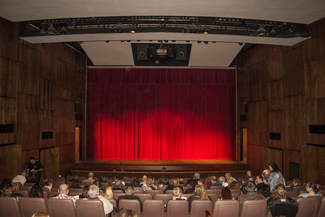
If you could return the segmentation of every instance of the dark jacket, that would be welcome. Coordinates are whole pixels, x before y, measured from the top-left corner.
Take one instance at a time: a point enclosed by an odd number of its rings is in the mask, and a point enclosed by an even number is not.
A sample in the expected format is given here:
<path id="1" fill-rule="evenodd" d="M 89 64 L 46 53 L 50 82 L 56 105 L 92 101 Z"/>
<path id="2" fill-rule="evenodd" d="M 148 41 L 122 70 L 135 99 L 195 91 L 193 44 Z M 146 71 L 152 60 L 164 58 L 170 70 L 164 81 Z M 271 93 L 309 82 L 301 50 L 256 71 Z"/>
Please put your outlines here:
<path id="1" fill-rule="evenodd" d="M 119 201 L 123 199 L 132 200 L 138 200 L 140 203 L 140 208 L 142 213 L 142 204 L 140 198 L 136 196 L 130 195 L 124 195 L 119 197 L 118 196 L 117 207 L 119 207 Z"/>
<path id="2" fill-rule="evenodd" d="M 267 212 L 270 211 L 273 217 L 274 216 L 278 216 L 295 217 L 298 211 L 299 207 L 299 203 L 295 201 L 291 198 L 284 198 L 282 199 L 278 198 L 270 197 L 267 202 Z"/>

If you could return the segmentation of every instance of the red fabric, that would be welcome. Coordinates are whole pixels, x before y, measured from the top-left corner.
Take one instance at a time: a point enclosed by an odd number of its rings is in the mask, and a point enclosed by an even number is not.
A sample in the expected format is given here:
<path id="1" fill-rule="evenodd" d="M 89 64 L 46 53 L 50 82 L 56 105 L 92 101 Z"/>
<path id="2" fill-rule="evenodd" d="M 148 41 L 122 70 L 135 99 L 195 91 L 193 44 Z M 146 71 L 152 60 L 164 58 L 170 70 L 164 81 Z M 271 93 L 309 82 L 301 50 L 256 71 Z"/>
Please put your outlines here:
<path id="1" fill-rule="evenodd" d="M 89 159 L 214 159 L 233 159 L 234 99 L 234 70 L 171 69 L 132 69 L 128 71 L 124 69 L 90 69 L 88 75 L 87 155 Z"/>

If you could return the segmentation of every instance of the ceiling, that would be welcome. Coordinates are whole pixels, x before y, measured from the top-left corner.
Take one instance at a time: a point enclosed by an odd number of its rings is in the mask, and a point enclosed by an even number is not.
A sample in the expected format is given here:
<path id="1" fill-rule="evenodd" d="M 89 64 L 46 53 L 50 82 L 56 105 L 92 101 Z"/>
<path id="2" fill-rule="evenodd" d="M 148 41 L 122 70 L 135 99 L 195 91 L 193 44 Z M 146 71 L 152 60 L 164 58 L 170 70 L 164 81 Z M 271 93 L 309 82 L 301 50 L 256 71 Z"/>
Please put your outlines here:
<path id="1" fill-rule="evenodd" d="M 318 20 L 325 16 L 325 0 L 315 0 L 311 1 L 303 0 L 205 0 L 198 1 L 188 0 L 166 0 L 162 1 L 152 0 L 139 0 L 135 1 L 127 0 L 39 0 L 9 0 L 11 1 L 0 0 L 0 16 L 12 21 L 23 21 L 44 19 L 86 17 L 115 16 L 148 16 L 152 15 L 177 16 L 199 16 L 240 18 L 266 20 L 291 22 L 309 24 Z M 131 44 L 126 42 L 122 43 L 121 40 L 140 40 L 143 42 L 150 40 L 177 40 L 177 43 L 182 43 L 186 40 L 190 40 L 192 44 L 192 50 L 189 65 L 191 67 L 228 67 L 241 49 L 239 42 L 245 43 L 264 44 L 286 45 L 290 46 L 306 39 L 302 38 L 293 38 L 287 39 L 262 37 L 224 35 L 205 35 L 174 33 L 137 33 L 133 34 L 129 33 L 117 34 L 111 33 L 109 34 L 94 34 L 30 37 L 22 38 L 32 43 L 49 43 L 60 42 L 83 41 L 81 45 L 84 50 L 95 65 L 111 67 L 118 66 L 133 66 Z M 216 41 L 219 43 L 199 44 L 195 43 L 198 41 Z M 110 40 L 110 43 L 105 43 L 106 40 Z"/>

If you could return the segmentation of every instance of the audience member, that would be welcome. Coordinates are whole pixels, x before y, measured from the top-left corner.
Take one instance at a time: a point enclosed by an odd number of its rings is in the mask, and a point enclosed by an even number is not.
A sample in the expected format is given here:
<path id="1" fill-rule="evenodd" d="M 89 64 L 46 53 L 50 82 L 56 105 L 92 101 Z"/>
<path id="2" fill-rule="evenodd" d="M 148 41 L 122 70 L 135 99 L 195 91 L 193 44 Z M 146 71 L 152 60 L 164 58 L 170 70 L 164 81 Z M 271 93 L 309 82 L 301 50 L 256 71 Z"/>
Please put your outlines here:
<path id="1" fill-rule="evenodd" d="M 207 177 L 203 180 L 202 179 L 202 184 L 205 185 L 209 186 L 211 183 L 211 176 L 210 175 Z"/>
<path id="2" fill-rule="evenodd" d="M 240 187 L 236 181 L 232 181 L 234 182 L 232 182 L 227 186 L 231 189 L 239 189 Z"/>
<path id="3" fill-rule="evenodd" d="M 284 184 L 284 182 L 283 177 L 279 168 L 276 163 L 272 162 L 269 163 L 269 168 L 271 172 L 269 179 L 271 193 L 275 191 L 275 186 L 278 184 Z"/>
<path id="4" fill-rule="evenodd" d="M 221 192 L 221 194 L 219 198 L 217 199 L 220 200 L 231 200 L 232 198 L 231 191 L 229 187 L 224 187 Z"/>
<path id="5" fill-rule="evenodd" d="M 298 211 L 298 205 L 299 205 L 296 201 L 291 198 L 287 196 L 286 192 L 285 187 L 283 184 L 280 184 L 276 185 L 275 190 L 271 197 L 268 199 L 267 204 L 267 212 L 271 211 L 272 216 L 280 216 L 295 217 Z"/>
<path id="6" fill-rule="evenodd" d="M 120 217 L 138 217 L 136 212 L 132 210 L 125 210 L 122 214 L 122 216 Z"/>
<path id="7" fill-rule="evenodd" d="M 225 182 L 226 182 L 226 178 L 224 176 L 220 176 L 218 180 L 218 183 L 222 185 L 222 187 Z"/>
<path id="8" fill-rule="evenodd" d="M 113 196 L 113 189 L 111 187 L 107 187 L 105 191 L 105 196 L 104 196 L 107 200 L 112 199 L 114 199 L 117 203 L 117 201 Z"/>
<path id="9" fill-rule="evenodd" d="M 89 182 L 94 183 L 95 182 L 94 177 L 94 173 L 92 172 L 91 171 L 88 175 L 88 179 L 83 180 L 83 182 Z"/>
<path id="10" fill-rule="evenodd" d="M 30 198 L 43 198 L 43 191 L 42 187 L 38 184 L 34 184 L 32 187 L 30 192 L 29 195 Z"/>
<path id="11" fill-rule="evenodd" d="M 134 190 L 133 186 L 127 186 L 126 189 L 126 195 L 120 196 L 118 199 L 117 206 L 119 206 L 119 201 L 123 199 L 134 200 L 138 200 L 140 203 L 141 213 L 142 211 L 142 204 L 140 198 L 136 196 L 133 196 L 134 192 Z"/>
<path id="12" fill-rule="evenodd" d="M 211 183 L 208 187 L 209 190 L 211 187 L 212 186 L 223 186 L 219 183 L 218 182 L 218 181 L 216 177 L 217 176 L 211 176 Z"/>
<path id="13" fill-rule="evenodd" d="M 72 184 L 71 184 L 70 188 L 75 188 L 80 189 L 81 188 L 80 183 L 78 180 L 73 180 Z"/>
<path id="14" fill-rule="evenodd" d="M 166 167 L 163 167 L 161 172 L 167 172 L 167 171 Z"/>
<path id="15" fill-rule="evenodd" d="M 3 192 L 2 197 L 13 197 L 13 191 L 11 183 L 10 185 L 6 185 L 3 189 Z"/>
<path id="16" fill-rule="evenodd" d="M 184 177 L 181 175 L 178 176 L 178 177 L 180 181 L 179 184 L 184 184 L 185 185 L 184 181 Z"/>
<path id="17" fill-rule="evenodd" d="M 140 186 L 141 188 L 144 184 L 145 185 L 145 181 L 147 180 L 147 176 L 145 175 L 143 175 L 142 180 L 141 184 L 140 182 Z M 145 186 L 145 187 L 146 187 L 147 186 Z"/>
<path id="18" fill-rule="evenodd" d="M 193 179 L 196 180 L 198 180 L 199 182 L 200 178 L 200 173 L 194 173 Z"/>
<path id="19" fill-rule="evenodd" d="M 72 182 L 76 180 L 79 181 L 79 177 L 78 174 L 75 174 L 71 180 L 68 181 L 72 181 Z"/>
<path id="20" fill-rule="evenodd" d="M 6 179 L 3 180 L 1 185 L 0 188 L 0 189 L 4 189 L 5 186 L 6 188 L 6 186 L 11 184 L 11 180 L 6 178 Z"/>
<path id="21" fill-rule="evenodd" d="M 269 183 L 269 179 L 271 172 L 269 169 L 265 169 L 264 171 L 263 169 L 262 175 L 264 179 L 265 184 L 269 184 L 267 185 L 271 184 Z"/>
<path id="22" fill-rule="evenodd" d="M 243 208 L 243 203 L 247 200 L 263 200 L 265 199 L 264 196 L 261 195 L 256 193 L 255 191 L 257 190 L 255 185 L 254 182 L 248 182 L 246 186 L 247 194 L 243 194 L 238 197 L 238 200 L 240 208 L 240 213 L 241 215 L 242 206 Z"/>
<path id="23" fill-rule="evenodd" d="M 132 181 L 134 188 L 134 190 L 143 190 L 140 186 L 140 180 L 138 178 L 134 177 L 133 177 Z"/>
<path id="24" fill-rule="evenodd" d="M 245 177 L 247 176 L 245 176 L 241 178 L 241 186 L 246 186 L 246 185 L 248 181 L 249 180 Z"/>
<path id="25" fill-rule="evenodd" d="M 203 184 L 199 181 L 195 188 L 195 194 L 189 198 L 188 197 L 189 209 L 189 213 L 191 209 L 191 204 L 193 200 L 208 200 L 212 201 L 212 200 L 207 194 Z"/>
<path id="26" fill-rule="evenodd" d="M 232 181 L 236 181 L 237 183 L 237 181 L 233 176 L 232 178 L 231 173 L 227 173 L 226 172 L 225 177 L 227 181 L 229 185 L 230 184 L 228 180 L 231 179 Z"/>
<path id="27" fill-rule="evenodd" d="M 114 187 L 111 189 L 116 190 L 122 190 L 124 194 L 126 192 L 124 191 L 126 190 L 122 189 L 122 182 L 120 180 L 116 180 L 115 183 Z"/>
<path id="28" fill-rule="evenodd" d="M 62 184 L 59 186 L 58 193 L 60 193 L 56 196 L 52 198 L 61 199 L 69 199 L 73 201 L 74 207 L 76 206 L 76 198 L 74 197 L 69 196 L 68 193 L 69 193 L 68 186 L 67 184 Z"/>
<path id="29" fill-rule="evenodd" d="M 271 196 L 270 187 L 269 185 L 265 184 L 263 176 L 257 176 L 255 181 L 257 190 L 259 190 L 262 195 L 266 198 L 270 197 Z"/>
<path id="30" fill-rule="evenodd" d="M 310 182 L 308 183 L 307 183 L 306 187 L 306 191 L 309 193 L 303 193 L 299 195 L 299 197 L 303 197 L 305 198 L 311 196 L 321 196 L 320 192 L 319 194 L 320 191 L 318 187 L 315 183 Z"/>
<path id="31" fill-rule="evenodd" d="M 182 191 L 183 192 L 184 192 L 182 186 L 179 186 L 180 181 L 179 178 L 175 177 L 175 179 L 174 177 L 170 186 L 169 184 L 168 188 L 167 186 L 164 192 L 165 194 L 167 190 L 172 190 L 176 187 L 179 187 Z"/>
<path id="32" fill-rule="evenodd" d="M 185 197 L 181 197 L 182 193 L 182 191 L 179 187 L 175 187 L 173 190 L 173 196 L 172 200 L 184 200 L 185 199 L 186 201 L 186 197 L 184 198 Z"/>
<path id="33" fill-rule="evenodd" d="M 31 157 L 27 167 L 27 174 L 32 173 L 34 174 L 37 181 L 39 182 L 41 177 L 41 171 L 43 171 L 43 167 L 42 164 L 33 157 Z"/>
<path id="34" fill-rule="evenodd" d="M 164 176 L 159 179 L 159 185 L 160 183 L 159 187 L 168 187 L 169 183 L 169 180 L 165 177 Z"/>
<path id="35" fill-rule="evenodd" d="M 48 191 L 51 191 L 53 184 L 49 182 L 49 180 L 46 176 L 45 179 L 44 177 L 40 183 L 41 187 L 45 187 L 46 188 L 50 190 Z"/>
<path id="36" fill-rule="evenodd" d="M 26 178 L 26 183 L 39 183 L 39 181 L 33 172 L 30 172 Z"/>
<path id="37" fill-rule="evenodd" d="M 151 178 L 147 178 L 145 182 L 145 185 L 142 186 L 143 190 L 143 191 L 152 190 L 157 190 L 158 188 L 155 184 L 154 186 L 153 179 Z"/>
<path id="38" fill-rule="evenodd" d="M 196 180 L 191 179 L 189 183 L 190 188 L 185 191 L 185 194 L 194 194 L 196 185 L 198 184 L 198 181 Z"/>
<path id="39" fill-rule="evenodd" d="M 83 190 L 81 195 L 79 195 L 79 198 L 88 198 L 89 194 L 88 196 L 89 186 L 85 186 L 84 185 Z"/>
<path id="40" fill-rule="evenodd" d="M 12 181 L 13 182 L 20 182 L 22 185 L 23 186 L 26 181 L 26 170 L 21 170 L 19 175 L 15 176 Z"/>
<path id="41" fill-rule="evenodd" d="M 15 197 L 23 197 L 23 195 L 19 193 L 20 188 L 20 184 L 17 182 L 13 182 L 11 183 L 13 195 Z"/>
<path id="42" fill-rule="evenodd" d="M 292 189 L 296 186 L 298 187 L 303 185 L 302 184 L 302 183 L 300 179 L 298 178 L 294 178 L 292 182 L 292 186 L 293 184 Z M 287 184 L 289 184 L 288 182 Z"/>
<path id="43" fill-rule="evenodd" d="M 246 172 L 246 177 L 248 181 L 252 181 L 255 182 L 256 177 L 254 175 L 253 176 L 251 171 L 249 168 Z"/>
<path id="44" fill-rule="evenodd" d="M 107 215 L 113 211 L 113 205 L 104 197 L 100 195 L 99 194 L 99 187 L 96 185 L 90 185 L 89 187 L 88 196 L 87 200 L 98 200 L 102 201 L 104 208 L 105 215 Z"/>

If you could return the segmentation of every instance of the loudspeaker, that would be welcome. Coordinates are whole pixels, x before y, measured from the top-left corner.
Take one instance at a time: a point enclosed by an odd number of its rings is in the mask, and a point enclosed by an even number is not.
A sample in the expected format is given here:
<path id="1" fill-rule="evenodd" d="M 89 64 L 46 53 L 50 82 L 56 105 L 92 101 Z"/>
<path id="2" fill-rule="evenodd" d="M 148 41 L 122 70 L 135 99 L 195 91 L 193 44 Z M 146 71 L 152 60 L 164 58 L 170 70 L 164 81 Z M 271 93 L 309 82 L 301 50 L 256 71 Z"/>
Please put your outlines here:
<path id="1" fill-rule="evenodd" d="M 47 132 L 42 132 L 42 139 L 52 139 L 53 137 L 53 132 L 49 132 L 51 131 Z"/>
<path id="2" fill-rule="evenodd" d="M 318 134 L 325 134 L 325 125 L 309 125 L 309 133 Z"/>
<path id="3" fill-rule="evenodd" d="M 75 102 L 75 113 L 79 113 L 80 111 L 80 109 L 79 102 Z"/>
<path id="4" fill-rule="evenodd" d="M 240 115 L 240 121 L 247 121 L 247 115 Z"/>
<path id="5" fill-rule="evenodd" d="M 13 133 L 14 131 L 14 124 L 0 124 L 0 133 Z"/>
<path id="6" fill-rule="evenodd" d="M 147 60 L 148 58 L 148 52 L 147 54 L 148 45 L 144 44 L 137 44 L 137 60 Z"/>
<path id="7" fill-rule="evenodd" d="M 152 46 L 147 48 L 148 56 L 151 57 L 156 57 L 156 53 L 157 55 L 156 50 L 156 46 Z"/>
<path id="8" fill-rule="evenodd" d="M 75 117 L 76 120 L 83 120 L 83 115 L 81 114 L 76 114 Z"/>
<path id="9" fill-rule="evenodd" d="M 175 46 L 176 50 L 176 60 L 187 60 L 187 46 L 183 45 L 177 45 Z"/>
<path id="10" fill-rule="evenodd" d="M 281 133 L 270 133 L 270 140 L 281 140 Z"/>
<path id="11" fill-rule="evenodd" d="M 176 52 L 176 49 L 173 47 L 168 47 L 167 50 L 167 56 L 170 57 L 174 57 Z"/>

